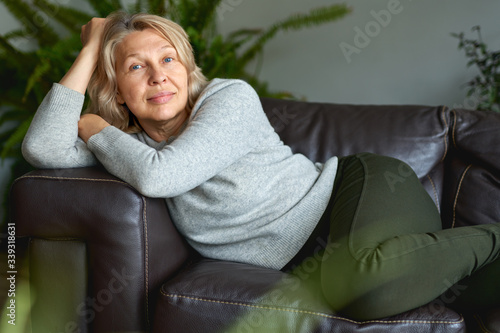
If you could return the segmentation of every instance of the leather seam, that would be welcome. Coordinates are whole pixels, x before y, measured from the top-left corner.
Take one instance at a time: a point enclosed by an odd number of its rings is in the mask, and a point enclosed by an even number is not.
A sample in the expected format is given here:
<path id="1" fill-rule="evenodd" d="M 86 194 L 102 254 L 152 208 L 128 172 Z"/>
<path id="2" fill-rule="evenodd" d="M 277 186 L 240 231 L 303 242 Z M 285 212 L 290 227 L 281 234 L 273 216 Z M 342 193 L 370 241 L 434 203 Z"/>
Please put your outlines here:
<path id="1" fill-rule="evenodd" d="M 133 188 L 132 186 L 127 183 L 123 181 L 110 179 L 98 179 L 88 178 L 68 177 L 46 176 L 28 175 L 30 176 L 22 176 L 16 179 L 16 181 L 24 179 L 30 179 L 36 178 L 41 179 L 62 180 L 71 180 L 84 181 L 105 182 L 112 182 L 124 185 L 126 185 L 129 187 Z"/>
<path id="2" fill-rule="evenodd" d="M 291 309 L 269 306 L 246 304 L 247 303 L 235 302 L 221 301 L 203 298 L 171 294 L 167 294 L 163 291 L 161 291 L 161 294 L 167 297 L 172 298 L 182 298 L 192 300 L 219 304 L 240 306 L 258 309 L 270 310 L 274 310 L 286 312 L 306 314 L 327 318 L 331 319 L 335 319 L 352 323 L 357 324 L 364 324 L 379 323 L 383 324 L 398 323 L 412 323 L 435 324 L 458 324 L 463 322 L 465 320 L 461 315 L 459 321 L 437 321 L 415 320 L 381 320 L 357 321 L 324 313 L 302 310 Z"/>
<path id="3" fill-rule="evenodd" d="M 149 246 L 148 239 L 148 230 L 147 226 L 148 222 L 147 217 L 147 203 L 144 197 L 142 197 L 143 203 L 143 210 L 144 228 L 145 250 L 145 290 L 146 288 L 145 297 L 146 319 L 147 326 L 150 327 L 149 316 L 149 297 L 148 299 L 149 291 L 149 254 L 148 250 Z"/>
<path id="4" fill-rule="evenodd" d="M 434 198 L 436 202 L 436 204 L 438 208 L 439 211 L 440 209 L 439 200 L 437 190 L 433 181 L 430 175 L 427 175 L 427 177 L 429 180 L 433 189 L 434 194 Z"/>
<path id="5" fill-rule="evenodd" d="M 490 333 L 490 332 L 485 326 L 483 321 L 479 315 L 475 314 L 473 316 L 477 323 L 478 323 L 479 327 L 480 328 L 482 333 Z"/>
<path id="6" fill-rule="evenodd" d="M 469 170 L 472 166 L 472 165 L 473 164 L 467 166 L 467 167 L 464 171 L 459 182 L 455 198 L 453 206 L 453 217 L 451 229 L 455 227 L 456 219 L 456 210 L 458 199 L 462 185 L 464 179 Z"/>
<path id="7" fill-rule="evenodd" d="M 27 236 L 31 238 L 31 239 L 35 239 L 49 241 L 77 241 L 81 242 L 83 241 L 82 238 L 66 237 L 41 237 Z M 27 237 L 25 236 L 18 236 L 21 237 Z"/>

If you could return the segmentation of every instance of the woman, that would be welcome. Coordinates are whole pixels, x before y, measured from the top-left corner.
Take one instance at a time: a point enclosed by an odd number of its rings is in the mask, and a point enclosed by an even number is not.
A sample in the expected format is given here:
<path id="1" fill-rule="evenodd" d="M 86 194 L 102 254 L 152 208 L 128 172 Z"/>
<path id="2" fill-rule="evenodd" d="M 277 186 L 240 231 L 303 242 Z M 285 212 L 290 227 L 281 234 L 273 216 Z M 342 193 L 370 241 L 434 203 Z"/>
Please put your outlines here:
<path id="1" fill-rule="evenodd" d="M 392 315 L 432 301 L 443 292 L 442 281 L 468 283 L 468 289 L 460 298 L 478 307 L 498 304 L 499 297 L 487 303 L 477 296 L 478 286 L 498 279 L 500 270 L 500 224 L 442 230 L 438 211 L 410 168 L 399 160 L 368 154 L 329 159 L 325 164 L 314 163 L 283 144 L 267 120 L 255 91 L 243 81 L 217 79 L 207 82 L 196 64 L 185 32 L 176 24 L 160 17 L 143 14 L 133 16 L 117 13 L 105 19 L 94 19 L 82 28 L 82 49 L 70 70 L 51 90 L 39 108 L 23 143 L 23 155 L 34 166 L 42 168 L 74 167 L 101 164 L 111 173 L 129 183 L 145 196 L 165 198 L 174 223 L 192 246 L 204 256 L 217 259 L 243 262 L 275 269 L 289 270 L 313 254 L 316 237 L 328 238 L 335 251 L 325 251 L 321 259 L 320 284 L 326 298 L 334 310 L 356 319 L 369 319 Z M 406 176 L 403 182 L 389 187 L 383 174 L 403 171 Z M 86 89 L 92 102 L 86 115 L 80 116 Z M 477 274 L 469 281 L 461 280 L 490 263 L 487 274 Z M 487 292 L 499 295 L 500 286 Z"/>

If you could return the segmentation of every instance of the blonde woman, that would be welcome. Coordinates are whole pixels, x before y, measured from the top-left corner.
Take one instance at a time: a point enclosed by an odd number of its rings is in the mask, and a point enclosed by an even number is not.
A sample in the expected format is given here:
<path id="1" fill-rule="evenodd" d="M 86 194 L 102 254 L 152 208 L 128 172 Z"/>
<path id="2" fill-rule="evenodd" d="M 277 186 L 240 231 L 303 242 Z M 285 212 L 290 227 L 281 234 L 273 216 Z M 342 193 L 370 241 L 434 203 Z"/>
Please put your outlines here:
<path id="1" fill-rule="evenodd" d="M 186 33 L 175 23 L 154 15 L 116 13 L 105 19 L 94 19 L 82 28 L 82 49 L 68 73 L 53 87 L 40 106 L 23 143 L 23 155 L 34 166 L 42 168 L 65 168 L 101 164 L 111 173 L 129 183 L 145 196 L 165 198 L 172 220 L 191 245 L 205 257 L 242 262 L 279 270 L 290 270 L 308 256 L 319 256 L 314 252 L 317 236 L 328 240 L 334 249 L 322 257 L 318 284 L 333 309 L 355 319 L 370 319 L 392 315 L 430 302 L 441 294 L 441 281 L 458 281 L 467 287 L 455 305 L 465 304 L 474 310 L 500 303 L 500 224 L 442 230 L 438 211 L 411 169 L 401 161 L 371 154 L 361 154 L 340 158 L 333 157 L 324 163 L 315 163 L 284 145 L 264 114 L 258 96 L 248 84 L 239 80 L 215 79 L 208 83 L 196 64 Z M 391 189 L 384 176 L 388 172 L 405 173 L 405 180 Z M 80 117 L 86 90 L 90 94 L 91 103 L 88 112 Z"/>

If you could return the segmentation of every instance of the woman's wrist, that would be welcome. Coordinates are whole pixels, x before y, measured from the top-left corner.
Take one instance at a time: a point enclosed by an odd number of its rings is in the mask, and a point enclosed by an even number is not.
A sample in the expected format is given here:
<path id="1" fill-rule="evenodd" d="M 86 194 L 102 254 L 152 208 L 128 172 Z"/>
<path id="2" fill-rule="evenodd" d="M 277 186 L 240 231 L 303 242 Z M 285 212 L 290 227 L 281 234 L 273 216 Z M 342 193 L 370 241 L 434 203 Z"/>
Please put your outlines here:
<path id="1" fill-rule="evenodd" d="M 82 27 L 81 39 L 83 47 L 69 71 L 66 74 L 59 83 L 84 95 L 91 77 L 97 65 L 101 45 L 105 22 L 105 19 L 99 18 L 93 18 L 90 22 Z"/>
<path id="2" fill-rule="evenodd" d="M 106 127 L 111 125 L 101 117 L 97 115 L 93 114 L 84 114 L 81 118 L 78 124 L 78 133 L 81 138 L 86 142 L 90 139 L 90 137 L 98 133 Z"/>

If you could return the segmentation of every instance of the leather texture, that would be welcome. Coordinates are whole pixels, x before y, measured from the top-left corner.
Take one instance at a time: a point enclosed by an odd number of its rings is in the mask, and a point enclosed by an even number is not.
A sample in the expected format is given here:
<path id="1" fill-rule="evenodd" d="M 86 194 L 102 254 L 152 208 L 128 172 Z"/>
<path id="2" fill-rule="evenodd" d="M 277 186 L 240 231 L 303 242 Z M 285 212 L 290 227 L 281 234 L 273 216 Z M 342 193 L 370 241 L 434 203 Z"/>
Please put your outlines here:
<path id="1" fill-rule="evenodd" d="M 420 308 L 389 318 L 365 322 L 357 322 L 334 313 L 328 309 L 318 290 L 301 279 L 285 273 L 243 264 L 201 258 L 188 246 L 173 226 L 163 200 L 143 197 L 129 185 L 98 168 L 60 170 L 37 170 L 18 179 L 11 189 L 12 219 L 17 225 L 17 236 L 30 238 L 30 284 L 42 291 L 34 305 L 32 320 L 37 332 L 68 332 L 68 323 L 77 325 L 69 331 L 92 332 L 461 332 L 469 331 L 500 332 L 500 313 L 498 309 L 466 318 L 447 308 L 445 300 L 438 299 Z M 264 108 L 272 125 L 285 143 L 315 161 L 321 162 L 334 155 L 343 156 L 360 152 L 372 152 L 399 158 L 411 165 L 440 210 L 445 228 L 499 222 L 500 218 L 500 114 L 415 105 L 345 105 L 269 99 L 262 99 Z M 49 298 L 62 309 L 59 316 L 43 308 Z M 51 293 L 60 287 L 66 292 Z"/>
<path id="2" fill-rule="evenodd" d="M 463 320 L 460 315 L 438 304 L 431 304 L 395 317 L 363 322 L 354 321 L 336 314 L 329 309 L 327 304 L 313 287 L 306 285 L 306 280 L 282 272 L 235 263 L 214 261 L 205 259 L 191 266 L 162 287 L 160 301 L 157 308 L 154 332 L 184 332 L 188 333 L 201 332 L 213 333 L 220 332 L 384 332 L 392 331 L 403 332 L 463 332 Z M 199 330 L 202 322 L 203 330 Z"/>
<path id="3" fill-rule="evenodd" d="M 149 326 L 150 314 L 154 307 L 161 283 L 185 263 L 191 251 L 171 223 L 164 200 L 143 197 L 129 185 L 99 169 L 67 169 L 63 170 L 38 170 L 16 180 L 12 190 L 13 216 L 17 226 L 17 236 L 57 241 L 70 239 L 79 240 L 86 244 L 86 261 L 88 265 L 88 298 L 82 298 L 72 310 L 78 316 L 73 321 L 87 323 L 83 330 L 108 332 L 123 331 L 141 331 Z M 45 332 L 66 331 L 67 321 L 60 321 L 58 326 L 53 326 Z M 72 276 L 68 274 L 60 277 L 58 284 L 64 283 L 71 284 Z M 44 324 L 34 322 L 33 326 L 40 332 Z M 50 273 L 44 278 L 38 276 L 37 281 L 50 281 Z M 48 315 L 59 316 L 55 311 Z M 60 251 L 72 251 L 70 247 Z M 44 302 L 40 302 L 40 307 L 45 307 Z M 58 297 L 56 292 L 51 298 Z"/>

